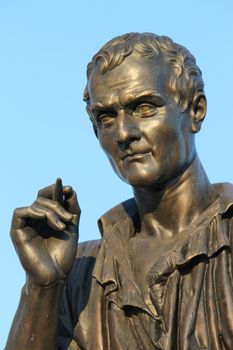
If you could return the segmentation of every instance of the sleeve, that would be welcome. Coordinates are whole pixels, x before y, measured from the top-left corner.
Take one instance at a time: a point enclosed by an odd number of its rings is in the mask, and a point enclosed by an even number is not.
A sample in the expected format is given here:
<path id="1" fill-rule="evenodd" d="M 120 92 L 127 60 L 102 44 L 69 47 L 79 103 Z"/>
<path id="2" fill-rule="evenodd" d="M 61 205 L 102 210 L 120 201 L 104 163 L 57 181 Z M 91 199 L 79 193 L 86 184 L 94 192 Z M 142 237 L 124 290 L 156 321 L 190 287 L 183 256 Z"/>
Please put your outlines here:
<path id="1" fill-rule="evenodd" d="M 79 350 L 81 349 L 78 344 L 78 334 L 74 334 L 74 330 L 79 320 L 80 314 L 87 304 L 91 286 L 92 276 L 92 272 L 94 267 L 99 246 L 99 241 L 90 241 L 79 244 L 76 260 L 72 268 L 62 294 L 59 316 L 58 329 L 58 350 Z"/>
<path id="2" fill-rule="evenodd" d="M 67 291 L 67 283 L 64 288 L 60 307 L 60 310 L 58 326 L 58 350 L 75 350 L 79 349 L 79 348 L 73 339 L 73 329 L 74 329 L 72 313 L 72 308 Z"/>

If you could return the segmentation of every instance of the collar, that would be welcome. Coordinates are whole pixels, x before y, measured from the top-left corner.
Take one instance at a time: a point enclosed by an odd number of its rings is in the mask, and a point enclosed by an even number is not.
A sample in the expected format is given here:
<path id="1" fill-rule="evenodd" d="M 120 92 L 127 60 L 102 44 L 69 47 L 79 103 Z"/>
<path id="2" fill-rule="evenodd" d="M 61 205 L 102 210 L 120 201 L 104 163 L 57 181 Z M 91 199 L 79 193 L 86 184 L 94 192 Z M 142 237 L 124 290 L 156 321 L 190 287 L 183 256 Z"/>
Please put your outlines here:
<path id="1" fill-rule="evenodd" d="M 131 305 L 141 308 L 151 314 L 146 305 L 139 288 L 135 280 L 127 252 L 129 239 L 135 235 L 140 224 L 136 204 L 134 199 L 129 199 L 109 211 L 101 217 L 98 223 L 102 237 L 101 245 L 97 257 L 93 272 L 93 276 L 104 288 L 104 293 L 114 302 L 120 307 Z M 233 206 L 233 185 L 228 183 L 212 185 L 219 194 L 218 199 L 200 215 L 200 217 L 187 228 L 185 238 L 178 242 L 172 250 L 172 264 L 174 268 L 180 268 L 186 265 L 197 256 L 202 256 L 211 257 L 221 249 L 230 247 L 228 228 L 228 221 L 223 219 L 227 214 L 228 210 Z M 156 283 L 167 270 L 169 266 L 163 266 L 159 263 L 160 269 L 156 269 L 156 261 L 153 267 L 153 275 L 148 284 Z M 170 266 L 168 271 L 173 271 Z"/>
<path id="2" fill-rule="evenodd" d="M 108 227 L 113 225 L 125 218 L 129 218 L 133 223 L 136 229 L 140 226 L 139 219 L 136 202 L 135 203 L 134 197 L 130 199 L 125 201 L 114 207 L 107 212 L 99 218 L 98 222 L 98 226 L 102 237 L 103 236 Z M 212 185 L 213 187 L 219 195 L 219 210 L 220 208 L 219 214 L 223 214 L 228 211 L 228 210 L 233 203 L 233 184 L 229 183 L 217 183 Z"/>

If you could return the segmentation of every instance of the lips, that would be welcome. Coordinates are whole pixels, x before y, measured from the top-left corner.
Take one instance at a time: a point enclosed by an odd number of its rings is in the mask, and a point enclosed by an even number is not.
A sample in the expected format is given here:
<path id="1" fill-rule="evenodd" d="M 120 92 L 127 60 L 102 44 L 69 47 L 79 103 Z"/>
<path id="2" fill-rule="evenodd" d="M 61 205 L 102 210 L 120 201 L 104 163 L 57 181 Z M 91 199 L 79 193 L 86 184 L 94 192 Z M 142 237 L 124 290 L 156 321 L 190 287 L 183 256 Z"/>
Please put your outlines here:
<path id="1" fill-rule="evenodd" d="M 125 160 L 127 161 L 141 159 L 147 155 L 151 154 L 149 153 L 151 152 L 130 152 L 132 153 L 127 153 L 123 154 L 120 158 L 124 161 Z"/>

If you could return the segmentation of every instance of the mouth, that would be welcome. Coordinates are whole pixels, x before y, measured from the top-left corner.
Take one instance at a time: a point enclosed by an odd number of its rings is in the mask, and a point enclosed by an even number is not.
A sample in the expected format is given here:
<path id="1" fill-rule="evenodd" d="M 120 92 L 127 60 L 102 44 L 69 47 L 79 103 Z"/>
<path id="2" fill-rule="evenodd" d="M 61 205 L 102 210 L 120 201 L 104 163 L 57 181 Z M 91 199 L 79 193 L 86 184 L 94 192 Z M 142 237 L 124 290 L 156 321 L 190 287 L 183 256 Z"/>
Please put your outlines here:
<path id="1" fill-rule="evenodd" d="M 122 161 L 126 161 L 128 162 L 133 161 L 137 161 L 137 160 L 139 161 L 143 159 L 151 154 L 150 152 L 145 152 L 141 153 L 134 153 L 124 154 L 121 158 Z"/>

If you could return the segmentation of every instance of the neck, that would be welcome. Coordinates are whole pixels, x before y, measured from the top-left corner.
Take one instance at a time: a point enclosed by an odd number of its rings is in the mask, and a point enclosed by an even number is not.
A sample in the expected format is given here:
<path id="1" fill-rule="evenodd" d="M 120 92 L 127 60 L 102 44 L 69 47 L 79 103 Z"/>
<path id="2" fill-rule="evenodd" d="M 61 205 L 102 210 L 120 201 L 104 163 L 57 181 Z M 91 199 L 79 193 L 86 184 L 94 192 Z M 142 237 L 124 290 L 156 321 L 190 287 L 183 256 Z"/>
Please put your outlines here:
<path id="1" fill-rule="evenodd" d="M 172 237 L 176 234 L 182 231 L 192 222 L 217 199 L 217 194 L 211 185 L 203 168 L 197 156 L 196 156 L 188 168 L 176 179 L 171 183 L 155 188 L 142 188 L 134 187 L 133 190 L 141 221 L 141 231 L 143 235 L 150 236 L 158 235 L 158 234 Z M 160 230 L 154 228 L 160 227 Z"/>

